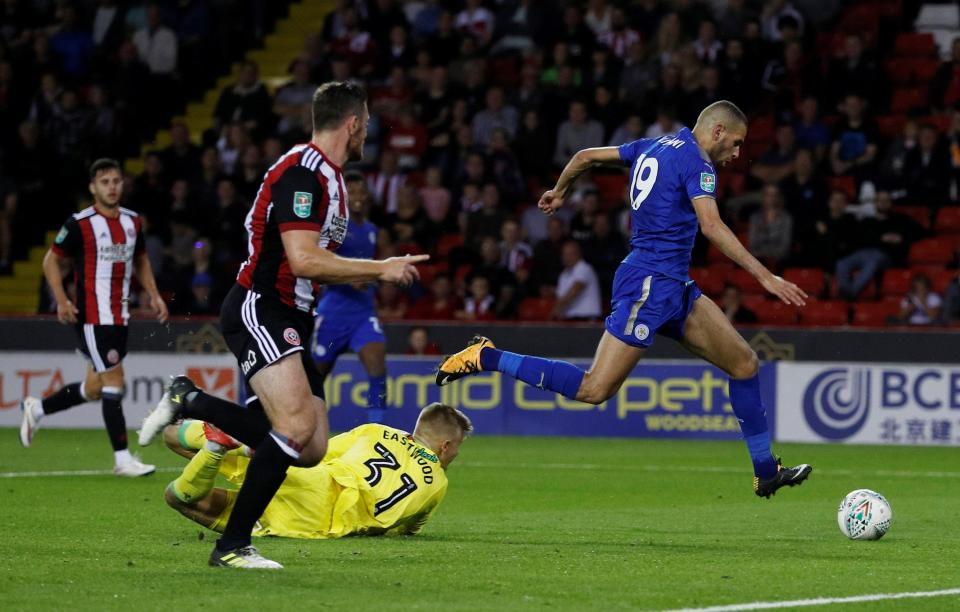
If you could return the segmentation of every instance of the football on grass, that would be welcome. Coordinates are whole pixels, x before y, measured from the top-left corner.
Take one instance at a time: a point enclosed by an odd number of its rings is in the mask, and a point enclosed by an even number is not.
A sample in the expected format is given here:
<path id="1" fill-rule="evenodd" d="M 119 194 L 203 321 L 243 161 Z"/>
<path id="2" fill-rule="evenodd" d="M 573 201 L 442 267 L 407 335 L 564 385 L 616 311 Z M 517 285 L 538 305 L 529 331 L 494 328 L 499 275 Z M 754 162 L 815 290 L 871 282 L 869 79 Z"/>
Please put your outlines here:
<path id="1" fill-rule="evenodd" d="M 841 531 L 849 538 L 853 540 L 876 540 L 881 538 L 890 528 L 892 517 L 892 509 L 886 498 L 877 492 L 867 489 L 858 489 L 847 494 L 841 503 L 838 512 L 838 523 Z"/>

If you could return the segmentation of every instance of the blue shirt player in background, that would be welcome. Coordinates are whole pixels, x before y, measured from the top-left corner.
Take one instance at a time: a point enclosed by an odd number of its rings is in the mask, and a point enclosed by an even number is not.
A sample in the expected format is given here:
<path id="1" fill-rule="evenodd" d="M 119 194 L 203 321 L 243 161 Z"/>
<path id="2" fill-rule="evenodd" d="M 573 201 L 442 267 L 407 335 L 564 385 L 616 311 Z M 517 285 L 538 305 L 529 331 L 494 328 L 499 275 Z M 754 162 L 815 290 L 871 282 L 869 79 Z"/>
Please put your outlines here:
<path id="1" fill-rule="evenodd" d="M 333 367 L 338 356 L 348 348 L 357 354 L 368 375 L 368 422 L 380 423 L 384 419 L 386 404 L 385 338 L 374 308 L 374 284 L 345 284 L 327 286 L 317 305 L 312 353 L 318 371 L 324 380 Z M 359 259 L 373 259 L 376 251 L 378 228 L 367 220 L 370 197 L 363 174 L 348 171 L 345 175 L 350 216 L 346 237 L 336 253 L 343 257 Z"/>
<path id="2" fill-rule="evenodd" d="M 803 305 L 806 295 L 795 285 L 771 273 L 747 251 L 721 219 L 716 200 L 716 165 L 723 166 L 737 157 L 747 132 L 747 118 L 735 104 L 721 100 L 703 109 L 694 127 L 655 139 L 642 139 L 620 146 L 580 150 L 565 167 L 553 189 L 544 193 L 537 206 L 549 216 L 561 207 L 566 191 L 581 172 L 596 166 L 630 166 L 629 180 L 632 229 L 631 251 L 615 273 L 611 311 L 589 372 L 569 363 L 497 350 L 489 339 L 477 335 L 465 349 L 443 360 L 438 367 L 437 384 L 442 385 L 477 371 L 496 370 L 540 388 L 553 390 L 568 398 L 598 404 L 614 396 L 658 333 L 676 339 L 691 353 L 705 359 L 730 375 L 729 398 L 741 427 L 754 467 L 753 489 L 758 496 L 769 498 L 781 487 L 801 484 L 813 469 L 807 464 L 787 469 L 772 454 L 766 415 L 760 396 L 758 357 L 712 300 L 703 295 L 689 276 L 690 258 L 698 228 L 724 254 L 753 275 L 765 289 L 788 304 Z"/>

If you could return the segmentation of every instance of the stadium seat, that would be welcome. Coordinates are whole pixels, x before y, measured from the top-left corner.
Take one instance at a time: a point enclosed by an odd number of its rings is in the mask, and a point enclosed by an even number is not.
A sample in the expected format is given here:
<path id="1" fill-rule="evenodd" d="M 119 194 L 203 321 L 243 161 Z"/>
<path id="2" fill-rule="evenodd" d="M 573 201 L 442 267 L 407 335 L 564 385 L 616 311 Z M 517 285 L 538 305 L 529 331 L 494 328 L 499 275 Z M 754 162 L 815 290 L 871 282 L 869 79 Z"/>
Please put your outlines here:
<path id="1" fill-rule="evenodd" d="M 806 325 L 819 326 L 836 326 L 849 324 L 849 304 L 841 300 L 825 300 L 823 301 L 810 301 L 800 311 L 801 322 Z"/>
<path id="2" fill-rule="evenodd" d="M 765 294 L 765 290 L 758 280 L 745 270 L 741 268 L 735 268 L 727 275 L 727 281 L 731 284 L 739 287 L 743 294 Z"/>
<path id="3" fill-rule="evenodd" d="M 833 176 L 829 177 L 829 185 L 832 190 L 840 190 L 844 192 L 850 201 L 856 201 L 856 184 L 855 179 L 851 176 L 842 175 L 840 176 Z"/>
<path id="4" fill-rule="evenodd" d="M 755 312 L 757 315 L 760 323 L 774 325 L 794 325 L 797 321 L 797 311 L 796 307 L 787 305 L 779 301 L 765 300 L 757 303 Z"/>
<path id="5" fill-rule="evenodd" d="M 940 294 L 941 298 L 945 292 L 946 293 L 951 281 L 957 277 L 957 270 L 948 270 L 944 268 L 937 267 L 924 270 L 924 274 L 930 277 L 930 281 L 933 285 L 933 290 Z"/>
<path id="6" fill-rule="evenodd" d="M 899 312 L 899 301 L 895 302 L 891 300 L 886 300 L 877 302 L 863 302 L 855 304 L 852 322 L 855 326 L 878 327 L 884 326 L 888 324 L 888 318 L 896 316 Z"/>
<path id="7" fill-rule="evenodd" d="M 425 287 L 429 286 L 435 277 L 440 274 L 445 274 L 449 272 L 449 264 L 446 262 L 439 262 L 435 263 L 431 263 L 421 264 L 417 266 L 420 276 L 420 284 Z"/>
<path id="8" fill-rule="evenodd" d="M 541 297 L 537 298 L 530 297 L 525 299 L 519 304 L 518 311 L 518 318 L 523 321 L 543 321 L 550 320 L 552 311 L 557 301 L 553 298 L 545 298 Z"/>
<path id="9" fill-rule="evenodd" d="M 901 57 L 929 57 L 936 56 L 937 52 L 934 36 L 932 34 L 924 32 L 905 32 L 897 35 L 895 45 L 895 55 Z"/>
<path id="10" fill-rule="evenodd" d="M 893 209 L 894 212 L 910 217 L 924 228 L 929 230 L 930 226 L 930 211 L 927 207 L 913 206 L 898 206 Z"/>
<path id="11" fill-rule="evenodd" d="M 747 294 L 741 296 L 741 304 L 745 307 L 755 312 L 764 309 L 766 305 L 769 301 L 766 296 L 759 294 Z"/>
<path id="12" fill-rule="evenodd" d="M 721 199 L 742 194 L 744 192 L 746 184 L 746 174 L 741 172 L 723 172 L 718 175 L 718 195 Z"/>
<path id="13" fill-rule="evenodd" d="M 878 116 L 876 120 L 879 131 L 884 138 L 891 139 L 898 137 L 902 133 L 904 124 L 906 123 L 907 118 L 905 114 L 895 114 L 893 115 L 886 115 Z"/>
<path id="14" fill-rule="evenodd" d="M 920 264 L 946 264 L 952 261 L 956 246 L 956 241 L 943 238 L 930 238 L 919 241 L 911 246 L 908 260 L 911 265 Z"/>
<path id="15" fill-rule="evenodd" d="M 890 111 L 894 113 L 905 113 L 913 110 L 917 108 L 924 108 L 927 104 L 927 91 L 926 87 L 915 87 L 911 88 L 895 89 L 890 105 Z"/>
<path id="16" fill-rule="evenodd" d="M 948 132 L 952 123 L 952 119 L 949 114 L 944 113 L 942 114 L 938 114 L 926 116 L 919 119 L 920 124 L 928 123 L 933 125 L 939 132 Z"/>
<path id="17" fill-rule="evenodd" d="M 911 280 L 915 272 L 909 269 L 899 269 L 895 268 L 886 270 L 883 275 L 881 290 L 882 295 L 886 297 L 901 297 L 909 291 Z"/>
<path id="18" fill-rule="evenodd" d="M 689 270 L 690 279 L 694 280 L 702 292 L 709 296 L 717 296 L 722 292 L 727 272 L 727 269 L 696 267 Z"/>
<path id="19" fill-rule="evenodd" d="M 824 273 L 822 269 L 818 268 L 787 268 L 783 274 L 783 278 L 798 285 L 804 291 L 812 296 L 820 295 L 824 288 Z"/>
<path id="20" fill-rule="evenodd" d="M 707 261 L 712 265 L 716 263 L 729 263 L 730 259 L 725 256 L 714 244 L 710 243 L 707 250 Z"/>
<path id="21" fill-rule="evenodd" d="M 452 251 L 463 246 L 464 244 L 464 238 L 462 234 L 444 234 L 439 240 L 436 247 L 436 250 L 438 258 L 445 259 L 449 257 Z"/>
<path id="22" fill-rule="evenodd" d="M 598 190 L 600 199 L 602 205 L 617 204 L 622 203 L 625 197 L 625 192 L 628 176 L 624 174 L 595 174 L 592 178 Z"/>
<path id="23" fill-rule="evenodd" d="M 886 71 L 894 85 L 903 86 L 928 83 L 938 69 L 939 61 L 935 58 L 917 57 L 899 57 L 888 61 L 886 65 Z"/>
<path id="24" fill-rule="evenodd" d="M 944 207 L 939 210 L 936 217 L 934 228 L 937 233 L 960 233 L 960 207 Z"/>

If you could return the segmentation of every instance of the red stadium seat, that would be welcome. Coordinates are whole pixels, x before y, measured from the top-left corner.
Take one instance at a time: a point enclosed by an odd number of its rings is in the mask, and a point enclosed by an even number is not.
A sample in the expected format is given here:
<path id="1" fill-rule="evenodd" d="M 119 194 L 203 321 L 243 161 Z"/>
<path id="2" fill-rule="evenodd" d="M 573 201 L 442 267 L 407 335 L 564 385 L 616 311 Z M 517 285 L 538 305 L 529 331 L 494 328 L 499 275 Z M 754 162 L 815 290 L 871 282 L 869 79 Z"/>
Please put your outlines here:
<path id="1" fill-rule="evenodd" d="M 939 209 L 934 226 L 937 233 L 960 233 L 960 207 L 947 207 Z"/>
<path id="2" fill-rule="evenodd" d="M 723 172 L 718 175 L 718 194 L 721 199 L 742 194 L 745 190 L 746 178 L 746 174 L 741 172 Z"/>
<path id="3" fill-rule="evenodd" d="M 463 246 L 464 244 L 464 238 L 462 234 L 444 234 L 439 240 L 436 247 L 437 257 L 443 259 L 449 257 L 452 251 Z"/>
<path id="4" fill-rule="evenodd" d="M 864 302 L 855 304 L 852 323 L 856 326 L 881 327 L 887 325 L 888 318 L 896 316 L 899 312 L 899 301 L 895 302 L 890 300 L 875 302 Z"/>
<path id="5" fill-rule="evenodd" d="M 939 132 L 946 132 L 949 130 L 952 120 L 949 114 L 939 114 L 935 115 L 931 115 L 923 117 L 918 120 L 920 124 L 928 123 L 933 125 Z"/>
<path id="6" fill-rule="evenodd" d="M 930 211 L 926 207 L 914 206 L 898 206 L 893 209 L 894 212 L 910 217 L 924 228 L 929 230 L 930 226 Z"/>
<path id="7" fill-rule="evenodd" d="M 596 174 L 592 178 L 598 190 L 600 199 L 603 205 L 616 204 L 621 204 L 625 198 L 625 193 L 628 176 L 624 174 Z"/>
<path id="8" fill-rule="evenodd" d="M 543 321 L 550 320 L 553 308 L 557 302 L 554 298 L 531 298 L 524 299 L 519 305 L 518 310 L 518 319 L 525 321 Z"/>
<path id="9" fill-rule="evenodd" d="M 901 134 L 907 119 L 906 115 L 902 114 L 897 114 L 893 115 L 885 115 L 877 117 L 877 123 L 880 134 L 885 138 L 890 139 L 895 138 Z"/>
<path id="10" fill-rule="evenodd" d="M 729 283 L 738 287 L 743 294 L 765 294 L 765 290 L 757 279 L 752 276 L 749 272 L 741 268 L 736 268 L 729 273 L 727 279 Z"/>
<path id="11" fill-rule="evenodd" d="M 800 310 L 800 314 L 801 322 L 806 325 L 819 326 L 836 326 L 848 324 L 849 318 L 849 304 L 841 300 L 826 300 L 822 301 L 814 301 L 808 302 L 806 306 Z"/>
<path id="12" fill-rule="evenodd" d="M 917 108 L 921 108 L 927 106 L 927 92 L 926 87 L 916 87 L 912 88 L 895 89 L 890 106 L 890 111 L 894 113 L 905 113 Z"/>
<path id="13" fill-rule="evenodd" d="M 747 308 L 756 312 L 764 308 L 769 301 L 765 295 L 759 294 L 747 294 L 741 296 L 741 304 Z"/>
<path id="14" fill-rule="evenodd" d="M 714 244 L 710 243 L 708 247 L 707 253 L 707 257 L 708 263 L 712 264 L 719 263 L 729 263 L 730 261 Z"/>
<path id="15" fill-rule="evenodd" d="M 882 296 L 899 298 L 906 294 L 910 288 L 910 283 L 915 271 L 908 269 L 898 269 L 889 269 L 884 272 L 881 287 Z"/>
<path id="16" fill-rule="evenodd" d="M 722 292 L 725 281 L 727 271 L 725 269 L 696 267 L 690 269 L 689 274 L 691 279 L 695 281 L 697 285 L 703 293 L 709 296 L 717 296 Z"/>
<path id="17" fill-rule="evenodd" d="M 905 32 L 897 35 L 895 46 L 895 55 L 899 57 L 930 57 L 938 54 L 934 37 L 931 33 Z"/>
<path id="18" fill-rule="evenodd" d="M 936 58 L 916 57 L 900 57 L 888 61 L 886 65 L 887 73 L 894 85 L 899 86 L 928 83 L 938 69 L 939 63 Z"/>
<path id="19" fill-rule="evenodd" d="M 417 267 L 420 274 L 420 284 L 425 287 L 430 285 L 435 277 L 440 274 L 445 274 L 449 272 L 449 264 L 445 262 L 440 262 L 436 263 L 429 263 L 418 265 Z"/>
<path id="20" fill-rule="evenodd" d="M 848 199 L 852 201 L 856 200 L 856 184 L 855 179 L 851 176 L 833 176 L 829 178 L 829 183 L 831 190 L 841 190 L 847 195 Z"/>
<path id="21" fill-rule="evenodd" d="M 766 300 L 756 304 L 756 313 L 760 323 L 772 325 L 792 325 L 796 324 L 797 318 L 797 311 L 796 307 L 787 305 L 779 301 Z"/>
<path id="22" fill-rule="evenodd" d="M 953 258 L 956 247 L 956 241 L 943 238 L 930 238 L 919 241 L 911 246 L 909 256 L 909 263 L 913 265 L 918 264 L 948 264 Z"/>
<path id="23" fill-rule="evenodd" d="M 952 280 L 957 277 L 958 271 L 944 268 L 940 266 L 932 266 L 923 268 L 914 268 L 915 272 L 924 274 L 930 278 L 933 290 L 943 296 Z"/>
<path id="24" fill-rule="evenodd" d="M 824 288 L 824 273 L 822 269 L 818 268 L 787 268 L 783 274 L 783 278 L 798 285 L 803 291 L 812 296 L 820 295 Z"/>

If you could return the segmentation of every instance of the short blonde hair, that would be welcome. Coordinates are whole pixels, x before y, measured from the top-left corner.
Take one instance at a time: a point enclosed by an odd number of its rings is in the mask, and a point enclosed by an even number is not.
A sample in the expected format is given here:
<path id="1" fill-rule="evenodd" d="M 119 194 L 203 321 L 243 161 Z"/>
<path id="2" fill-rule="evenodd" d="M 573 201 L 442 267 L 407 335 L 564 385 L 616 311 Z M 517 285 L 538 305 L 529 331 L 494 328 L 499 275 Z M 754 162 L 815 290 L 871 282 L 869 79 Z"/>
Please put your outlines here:
<path id="1" fill-rule="evenodd" d="M 417 422 L 417 429 L 424 427 L 462 433 L 464 437 L 473 431 L 473 426 L 468 416 L 458 409 L 439 402 L 433 402 L 422 409 Z"/>

